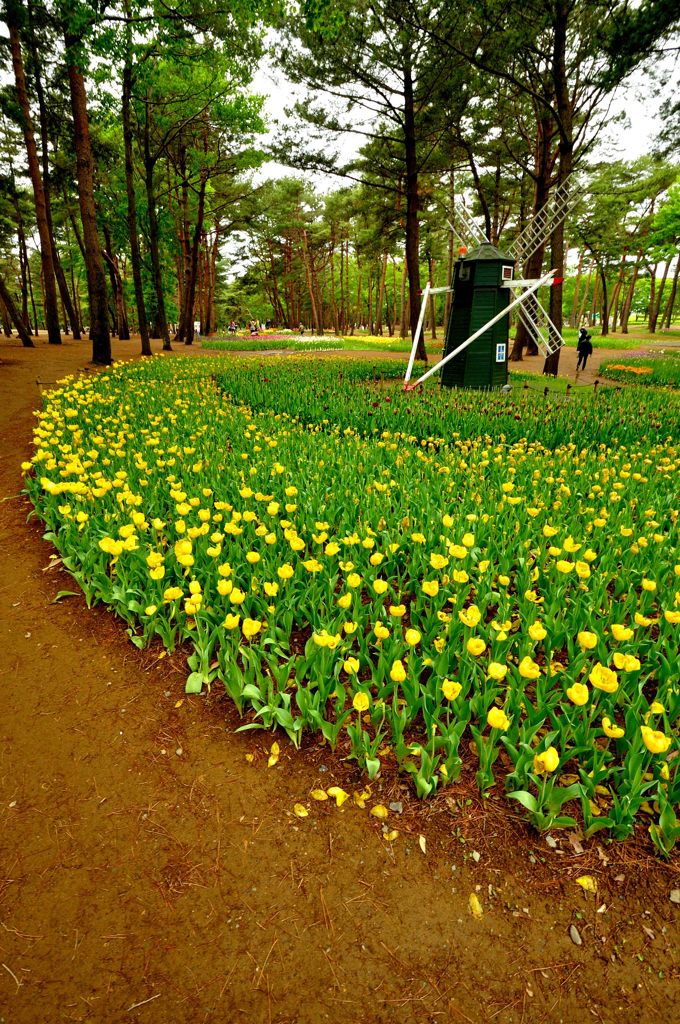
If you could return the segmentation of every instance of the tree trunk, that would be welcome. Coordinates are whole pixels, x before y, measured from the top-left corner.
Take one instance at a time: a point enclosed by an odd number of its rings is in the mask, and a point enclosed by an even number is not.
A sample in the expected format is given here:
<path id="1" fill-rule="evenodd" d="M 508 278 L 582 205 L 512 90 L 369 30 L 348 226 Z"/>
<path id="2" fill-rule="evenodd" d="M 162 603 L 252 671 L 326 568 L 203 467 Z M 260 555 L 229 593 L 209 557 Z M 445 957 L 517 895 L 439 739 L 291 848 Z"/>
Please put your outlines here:
<path id="1" fill-rule="evenodd" d="M 0 319 L 2 323 L 2 328 L 6 337 L 11 338 L 12 336 L 12 321 L 6 306 L 2 300 L 1 294 L 0 297 Z"/>
<path id="2" fill-rule="evenodd" d="M 592 264 L 589 265 L 584 292 L 578 313 L 576 327 L 580 327 L 583 323 L 587 301 L 590 290 L 590 286 L 592 274 Z"/>
<path id="3" fill-rule="evenodd" d="M 33 341 L 29 335 L 20 313 L 18 310 L 1 274 L 0 277 L 0 298 L 8 313 L 10 318 L 16 329 L 22 342 L 23 347 L 34 347 Z"/>
<path id="4" fill-rule="evenodd" d="M 164 352 L 171 349 L 165 305 L 159 245 L 159 233 L 154 188 L 154 178 L 155 160 L 150 151 L 149 112 L 147 104 L 146 109 L 144 132 L 144 152 L 145 182 L 147 202 L 147 212 L 149 224 L 149 250 L 151 258 L 157 310 L 154 325 L 158 336 L 162 339 Z"/>
<path id="5" fill-rule="evenodd" d="M 604 267 L 600 267 L 599 270 L 601 285 L 600 318 L 601 316 L 601 336 L 608 336 L 609 332 L 608 319 L 609 321 L 609 314 L 607 292 L 607 284 L 605 271 Z"/>
<path id="6" fill-rule="evenodd" d="M 610 304 L 611 316 L 611 331 L 616 332 L 618 317 L 620 297 L 625 273 L 625 254 L 621 262 L 617 279 L 613 291 Z"/>
<path id="7" fill-rule="evenodd" d="M 184 308 L 185 328 L 185 345 L 192 345 L 194 337 L 194 308 L 197 280 L 200 243 L 203 232 L 203 225 L 205 205 L 205 196 L 208 177 L 206 172 L 202 172 L 199 189 L 197 216 L 190 253 L 190 260 Z"/>
<path id="8" fill-rule="evenodd" d="M 61 263 L 55 239 L 51 206 L 51 194 L 48 137 L 48 115 L 42 82 L 40 54 L 34 31 L 33 6 L 28 2 L 28 21 L 32 53 L 32 59 L 37 99 L 38 99 L 42 158 L 42 173 L 46 216 L 51 246 L 55 277 L 72 336 L 76 341 L 81 339 L 80 326 Z"/>
<path id="9" fill-rule="evenodd" d="M 577 327 L 578 311 L 578 304 L 583 266 L 583 251 L 579 249 L 579 256 L 577 270 L 575 280 L 571 314 L 570 319 L 570 327 Z"/>
<path id="10" fill-rule="evenodd" d="M 661 326 L 670 329 L 672 320 L 672 316 L 678 289 L 678 284 L 680 272 L 680 254 L 676 259 L 676 265 L 670 295 L 664 313 Z"/>
<path id="11" fill-rule="evenodd" d="M 550 186 L 551 168 L 550 135 L 551 121 L 546 111 L 537 121 L 534 162 L 534 185 L 533 218 L 537 216 L 545 206 L 548 200 Z M 509 356 L 510 361 L 522 361 L 525 348 L 528 355 L 538 355 L 538 348 L 535 340 L 522 320 L 518 320 L 513 347 Z M 524 277 L 531 279 L 541 277 L 545 247 L 545 241 L 526 261 L 523 269 Z M 525 307 L 530 314 L 536 305 L 530 296 Z"/>
<path id="12" fill-rule="evenodd" d="M 28 310 L 29 290 L 28 284 L 29 274 L 28 254 L 23 226 L 23 221 L 21 217 L 18 201 L 15 206 L 18 215 L 17 222 L 17 233 L 21 278 L 22 312 L 22 319 L 28 334 L 32 333 L 31 323 Z"/>
<path id="13" fill-rule="evenodd" d="M 409 287 L 411 340 L 415 338 L 419 317 L 421 298 L 419 258 L 419 190 L 417 152 L 417 142 L 414 109 L 413 81 L 410 61 L 407 57 L 404 62 L 404 134 L 406 181 L 406 228 L 405 251 Z M 422 332 L 417 345 L 416 357 L 421 360 L 426 360 L 427 356 Z"/>
<path id="14" fill-rule="evenodd" d="M 628 333 L 628 323 L 631 309 L 642 256 L 642 251 L 637 252 L 636 260 L 624 303 L 621 313 L 621 331 L 624 335 Z"/>
<path id="15" fill-rule="evenodd" d="M 665 262 L 664 270 L 661 281 L 658 287 L 655 300 L 650 309 L 650 318 L 649 327 L 650 333 L 655 333 L 657 328 L 657 324 L 661 308 L 661 305 L 669 269 L 669 260 Z"/>
<path id="16" fill-rule="evenodd" d="M 331 312 L 333 323 L 333 329 L 336 336 L 340 335 L 340 328 L 337 302 L 336 297 L 335 263 L 336 241 L 334 229 L 331 234 L 330 268 L 331 288 Z M 342 277 L 342 255 L 341 257 L 341 279 Z"/>
<path id="17" fill-rule="evenodd" d="M 77 37 L 67 32 L 65 38 L 68 73 L 73 118 L 79 201 L 83 233 L 88 290 L 90 325 L 89 334 L 92 345 L 92 362 L 105 366 L 111 364 L 111 349 L 107 310 L 106 281 L 96 222 L 94 194 L 94 168 L 89 129 L 84 78 L 76 66 L 76 48 L 80 42 Z"/>
<path id="18" fill-rule="evenodd" d="M 589 314 L 589 326 L 593 327 L 596 322 L 596 312 L 598 308 L 600 288 L 600 280 L 596 270 L 596 275 L 594 283 L 591 307 Z"/>
<path id="19" fill-rule="evenodd" d="M 561 349 L 562 324 L 563 312 L 562 308 L 563 286 L 561 282 L 551 286 L 549 301 L 549 317 L 559 335 L 555 337 L 552 326 L 548 328 L 552 343 L 560 342 L 560 346 L 553 352 L 547 355 L 544 362 L 543 373 L 547 375 L 557 376 Z M 555 227 L 551 236 L 551 263 L 556 272 L 558 280 L 564 276 L 565 255 L 564 232 L 564 221 L 560 221 Z"/>
<path id="20" fill-rule="evenodd" d="M 373 306 L 373 276 L 372 271 L 369 271 L 367 293 L 367 321 L 366 326 L 369 334 L 373 335 L 373 320 L 372 316 Z"/>
<path id="21" fill-rule="evenodd" d="M 435 296 L 430 293 L 429 301 L 430 336 L 432 340 L 437 340 L 436 317 L 436 309 Z M 435 287 L 435 274 L 436 263 L 428 253 L 428 268 L 429 280 L 432 287 Z"/>
<path id="22" fill-rule="evenodd" d="M 118 294 L 119 290 L 118 281 L 112 253 L 112 246 L 110 232 L 107 225 L 104 225 L 103 230 L 105 245 L 102 249 L 102 254 L 108 273 L 110 288 L 113 299 L 113 304 L 111 308 L 112 328 L 112 335 L 119 336 L 120 327 Z"/>
<path id="23" fill-rule="evenodd" d="M 144 297 L 141 269 L 141 255 L 139 242 L 134 175 L 132 140 L 133 136 L 130 111 L 132 92 L 132 58 L 131 51 L 132 45 L 130 21 L 126 20 L 126 47 L 123 75 L 122 104 L 122 113 L 127 209 L 127 222 L 134 291 L 137 311 L 137 321 L 141 342 L 141 355 L 152 356 Z M 130 0 L 126 0 L 125 9 L 126 19 L 130 18 Z"/>
<path id="24" fill-rule="evenodd" d="M 305 229 L 301 232 L 303 260 L 307 287 L 310 304 L 313 329 L 318 334 L 322 333 L 319 323 L 318 316 L 317 306 L 315 298 L 315 291 L 311 265 L 311 259 L 307 242 L 307 233 Z"/>
<path id="25" fill-rule="evenodd" d="M 465 146 L 466 151 L 476 193 L 481 206 L 485 224 L 485 234 L 487 239 L 491 240 L 491 216 L 485 192 L 481 182 L 477 166 L 470 146 Z"/>
<path id="26" fill-rule="evenodd" d="M 554 7 L 552 69 L 556 107 L 560 129 L 558 187 L 568 181 L 573 166 L 573 100 L 567 76 L 567 55 L 569 15 L 573 7 L 571 0 L 557 0 Z M 564 277 L 565 256 L 564 235 L 564 219 L 556 225 L 551 242 L 554 268 L 559 279 Z M 551 319 L 561 334 L 563 313 L 563 285 L 561 281 L 551 287 L 549 311 Z M 546 358 L 543 370 L 545 374 L 558 375 L 561 347 L 554 352 Z"/>
<path id="27" fill-rule="evenodd" d="M 353 323 L 352 322 L 350 334 L 354 336 L 355 326 L 361 323 L 361 295 L 362 275 L 361 268 L 358 266 L 357 300 L 356 305 L 356 311 Z"/>
<path id="28" fill-rule="evenodd" d="M 44 297 L 44 312 L 49 344 L 61 344 L 61 339 L 55 282 L 52 244 L 47 217 L 45 194 L 39 164 L 30 111 L 19 33 L 18 6 L 6 4 L 6 15 L 9 32 L 10 48 L 18 102 L 21 113 L 21 120 L 27 154 L 28 165 L 34 196 L 37 229 L 39 235 Z"/>
<path id="29" fill-rule="evenodd" d="M 405 339 L 407 335 L 407 305 L 406 296 L 407 266 L 405 260 L 402 269 L 401 287 L 400 294 L 400 338 Z"/>
<path id="30" fill-rule="evenodd" d="M 39 330 L 37 312 L 32 280 L 32 274 L 30 266 L 30 262 L 27 258 L 26 266 L 27 270 L 27 279 L 29 295 L 33 317 L 34 333 L 37 337 Z"/>
<path id="31" fill-rule="evenodd" d="M 386 277 L 387 269 L 388 255 L 385 251 L 383 255 L 380 274 L 380 280 L 376 305 L 376 321 L 375 328 L 376 334 L 381 336 L 383 332 L 383 314 L 385 299 Z"/>

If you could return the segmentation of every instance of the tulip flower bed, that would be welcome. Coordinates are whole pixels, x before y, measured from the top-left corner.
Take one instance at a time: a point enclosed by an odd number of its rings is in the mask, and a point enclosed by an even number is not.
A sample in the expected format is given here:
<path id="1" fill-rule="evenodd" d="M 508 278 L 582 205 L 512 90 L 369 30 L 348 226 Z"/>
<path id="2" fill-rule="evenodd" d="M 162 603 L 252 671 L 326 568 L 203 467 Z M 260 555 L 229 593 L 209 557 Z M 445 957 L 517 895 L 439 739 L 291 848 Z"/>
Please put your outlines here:
<path id="1" fill-rule="evenodd" d="M 158 638 L 168 650 L 186 644 L 189 654 L 188 692 L 221 685 L 248 719 L 245 728 L 282 728 L 297 746 L 306 730 L 320 733 L 374 778 L 386 761 L 409 773 L 421 797 L 454 784 L 473 757 L 480 791 L 500 784 L 539 829 L 580 823 L 588 835 L 602 828 L 621 838 L 644 820 L 658 849 L 668 854 L 680 832 L 675 813 L 680 797 L 677 725 L 680 708 L 677 668 L 680 574 L 676 483 L 680 451 L 669 438 L 679 402 L 630 389 L 573 403 L 536 397 L 426 391 L 403 395 L 389 378 L 404 368 L 351 362 L 176 360 L 157 359 L 70 381 L 48 397 L 36 431 L 36 455 L 25 467 L 27 490 L 63 559 L 90 602 L 103 601 L 124 618 L 138 647 Z"/>
<path id="2" fill-rule="evenodd" d="M 602 376 L 615 380 L 625 382 L 635 381 L 638 385 L 675 388 L 680 388 L 680 353 L 671 351 L 665 354 L 656 354 L 652 357 L 621 360 L 611 360 L 602 364 L 599 371 Z"/>
<path id="3" fill-rule="evenodd" d="M 201 348 L 220 351 L 247 352 L 259 352 L 292 350 L 305 351 L 333 351 L 342 348 L 342 339 L 311 337 L 280 337 L 264 334 L 260 336 L 245 336 L 211 337 L 201 339 Z"/>

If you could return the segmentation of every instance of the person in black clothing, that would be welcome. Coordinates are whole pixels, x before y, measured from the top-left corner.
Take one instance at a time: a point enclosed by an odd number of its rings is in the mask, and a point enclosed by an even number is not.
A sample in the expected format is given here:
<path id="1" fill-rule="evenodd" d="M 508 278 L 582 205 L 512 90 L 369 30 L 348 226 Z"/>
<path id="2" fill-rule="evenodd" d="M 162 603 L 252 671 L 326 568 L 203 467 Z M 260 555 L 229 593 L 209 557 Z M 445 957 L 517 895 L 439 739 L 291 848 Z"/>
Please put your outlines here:
<path id="1" fill-rule="evenodd" d="M 587 332 L 586 328 L 580 328 L 577 346 L 578 357 L 576 369 L 578 371 L 586 368 L 587 361 L 593 350 L 591 335 Z"/>

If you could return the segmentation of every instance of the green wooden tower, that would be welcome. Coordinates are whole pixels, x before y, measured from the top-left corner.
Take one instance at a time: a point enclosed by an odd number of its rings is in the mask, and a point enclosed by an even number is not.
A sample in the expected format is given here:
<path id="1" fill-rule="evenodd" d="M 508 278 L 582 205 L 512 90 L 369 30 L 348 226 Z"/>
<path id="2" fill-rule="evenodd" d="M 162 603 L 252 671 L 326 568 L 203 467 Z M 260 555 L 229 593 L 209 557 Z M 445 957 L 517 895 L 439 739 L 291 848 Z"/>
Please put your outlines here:
<path id="1" fill-rule="evenodd" d="M 513 279 L 514 258 L 505 255 L 486 241 L 458 261 L 455 268 L 453 286 L 453 303 L 447 327 L 444 356 L 453 351 L 510 304 L 511 292 L 503 283 Z M 442 386 L 476 389 L 498 389 L 508 382 L 508 356 L 509 316 L 504 316 L 458 355 L 445 364 L 441 372 Z"/>

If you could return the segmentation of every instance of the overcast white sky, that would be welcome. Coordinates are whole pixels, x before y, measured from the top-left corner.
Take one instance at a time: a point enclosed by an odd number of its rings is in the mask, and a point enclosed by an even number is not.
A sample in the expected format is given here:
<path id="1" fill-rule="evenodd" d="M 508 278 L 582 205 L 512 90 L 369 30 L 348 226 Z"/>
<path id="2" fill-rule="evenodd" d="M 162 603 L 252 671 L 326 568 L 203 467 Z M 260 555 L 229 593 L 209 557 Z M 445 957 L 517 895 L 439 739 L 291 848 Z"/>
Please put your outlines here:
<path id="1" fill-rule="evenodd" d="M 624 110 L 627 115 L 629 125 L 619 122 L 611 123 L 608 130 L 602 137 L 595 155 L 600 158 L 608 156 L 614 159 L 632 160 L 649 152 L 655 135 L 661 127 L 658 114 L 662 99 L 654 98 L 645 75 L 640 72 L 634 76 L 626 87 L 619 90 L 612 105 L 612 117 Z M 252 90 L 266 97 L 265 114 L 272 127 L 269 138 L 276 132 L 275 122 L 286 122 L 285 108 L 293 105 L 297 91 L 279 72 L 263 62 L 257 70 L 253 80 Z M 261 168 L 257 175 L 258 181 L 297 173 L 291 169 L 278 164 L 268 163 Z M 326 175 L 314 175 L 313 180 L 319 191 L 326 192 L 343 186 L 346 182 L 339 177 Z M 343 156 L 351 157 L 360 143 L 360 138 L 353 136 L 340 141 L 339 146 Z M 299 90 L 297 96 L 304 96 Z"/>

